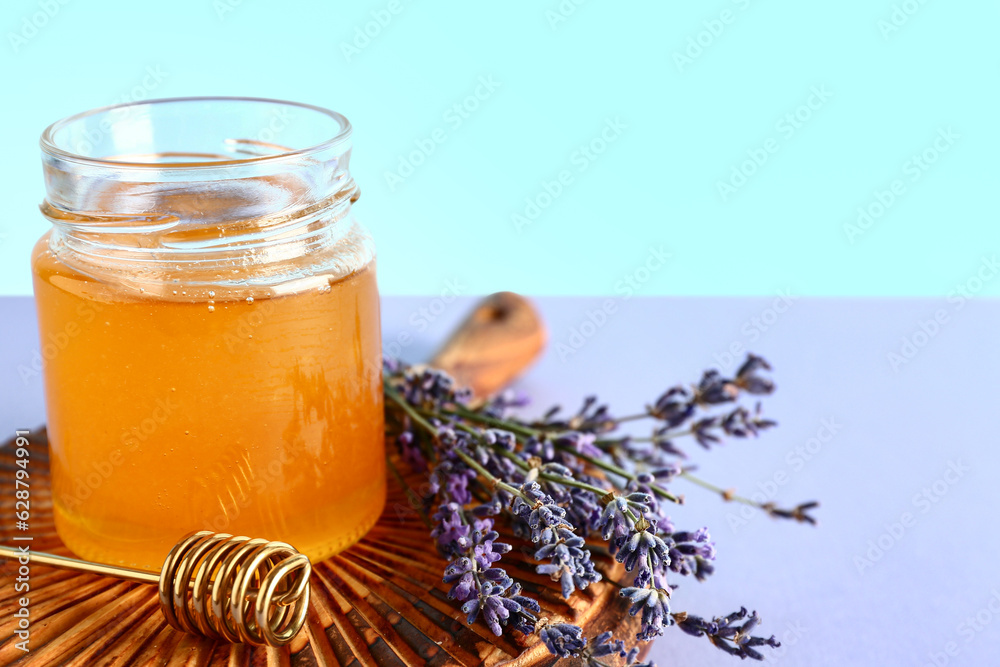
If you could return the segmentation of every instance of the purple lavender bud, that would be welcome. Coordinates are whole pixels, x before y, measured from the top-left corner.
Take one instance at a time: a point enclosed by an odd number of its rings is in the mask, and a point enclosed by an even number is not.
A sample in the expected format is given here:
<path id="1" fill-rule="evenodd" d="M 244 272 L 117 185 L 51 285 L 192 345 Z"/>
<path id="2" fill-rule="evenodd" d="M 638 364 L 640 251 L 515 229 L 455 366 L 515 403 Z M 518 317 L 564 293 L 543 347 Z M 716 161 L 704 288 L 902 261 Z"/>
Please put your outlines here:
<path id="1" fill-rule="evenodd" d="M 465 572 L 458 580 L 449 591 L 448 597 L 454 599 L 461 601 L 466 601 L 476 596 L 475 589 L 475 578 L 472 572 Z"/>
<path id="2" fill-rule="evenodd" d="M 410 465 L 415 471 L 423 473 L 427 470 L 427 463 L 419 446 L 416 444 L 414 434 L 408 430 L 400 433 L 396 438 L 396 443 L 399 449 L 403 461 Z"/>
<path id="3" fill-rule="evenodd" d="M 715 417 L 708 417 L 695 421 L 691 426 L 691 430 L 697 442 L 705 449 L 710 449 L 711 444 L 717 444 L 721 442 L 721 438 L 713 434 L 710 430 L 718 426 L 718 419 Z"/>
<path id="4" fill-rule="evenodd" d="M 623 657 L 627 655 L 624 649 L 624 644 L 622 640 L 613 640 L 613 632 L 607 631 L 602 633 L 593 639 L 585 650 L 588 665 L 607 665 L 602 661 L 598 660 L 599 658 L 617 654 L 618 656 Z"/>
<path id="5" fill-rule="evenodd" d="M 616 555 L 618 562 L 624 563 L 626 570 L 631 572 L 637 565 L 643 569 L 652 570 L 661 565 L 669 565 L 670 561 L 669 550 L 667 545 L 662 538 L 648 531 L 644 530 L 635 532 L 622 542 Z"/>
<path id="6" fill-rule="evenodd" d="M 771 370 L 770 365 L 762 358 L 749 353 L 747 359 L 737 372 L 736 383 L 739 387 L 751 394 L 761 395 L 773 393 L 774 387 L 774 383 L 769 379 L 758 375 L 756 371 L 763 370 Z"/>
<path id="7" fill-rule="evenodd" d="M 648 512 L 650 506 L 654 501 L 654 497 L 651 493 L 644 491 L 629 492 L 625 497 L 625 499 L 633 510 L 644 513 Z"/>
<path id="8" fill-rule="evenodd" d="M 494 523 L 492 518 L 477 518 L 474 513 L 473 515 L 471 527 L 473 533 L 479 533 L 484 535 L 491 532 L 493 529 Z"/>
<path id="9" fill-rule="evenodd" d="M 541 472 L 571 479 L 574 477 L 572 470 L 561 464 L 553 462 L 550 462 L 543 465 L 540 470 Z"/>
<path id="10" fill-rule="evenodd" d="M 586 490 L 569 487 L 566 500 L 567 518 L 572 524 L 579 527 L 584 532 L 596 531 L 602 510 L 597 497 L 594 493 Z"/>
<path id="11" fill-rule="evenodd" d="M 735 401 L 740 390 L 732 381 L 725 378 L 716 370 L 712 369 L 704 372 L 701 380 L 697 387 L 695 398 L 696 402 L 709 405 L 716 405 Z"/>
<path id="12" fill-rule="evenodd" d="M 437 538 L 438 549 L 445 555 L 459 555 L 470 545 L 469 537 L 470 529 L 462 519 L 460 506 L 455 503 L 443 503 L 433 517 L 436 524 L 430 535 Z"/>
<path id="13" fill-rule="evenodd" d="M 663 483 L 667 483 L 673 480 L 673 478 L 680 474 L 682 470 L 680 465 L 674 464 L 654 469 L 651 474 L 656 482 Z"/>
<path id="14" fill-rule="evenodd" d="M 486 414 L 498 418 L 502 418 L 512 408 L 521 408 L 531 403 L 530 398 L 525 392 L 517 390 L 507 389 L 493 395 L 481 409 Z"/>
<path id="15" fill-rule="evenodd" d="M 756 612 L 751 613 L 749 619 L 739 625 L 740 621 L 748 616 L 745 607 L 724 617 L 710 621 L 691 614 L 680 614 L 677 623 L 682 630 L 695 636 L 707 635 L 713 645 L 727 653 L 742 658 L 763 659 L 763 655 L 752 647 L 761 646 L 779 647 L 780 643 L 772 636 L 769 638 L 755 637 L 750 634 L 761 621 Z"/>
<path id="16" fill-rule="evenodd" d="M 606 505 L 596 526 L 600 530 L 604 540 L 608 541 L 615 537 L 622 537 L 634 528 L 634 520 L 627 514 L 628 508 L 628 499 L 620 497 L 615 497 Z"/>
<path id="17" fill-rule="evenodd" d="M 629 612 L 633 617 L 641 612 L 642 616 L 642 622 L 640 631 L 637 635 L 638 639 L 645 641 L 661 634 L 663 628 L 671 623 L 669 600 L 669 594 L 663 589 L 629 587 L 623 589 L 620 594 L 629 599 L 631 604 Z"/>
<path id="18" fill-rule="evenodd" d="M 659 397 L 653 405 L 647 408 L 650 415 L 666 423 L 666 428 L 675 428 L 689 419 L 694 412 L 695 406 L 687 390 L 682 387 L 674 387 L 669 390 Z"/>
<path id="19" fill-rule="evenodd" d="M 472 494 L 468 487 L 470 481 L 475 479 L 476 475 L 475 471 L 468 469 L 454 472 L 446 478 L 445 493 L 449 496 L 456 502 L 463 505 L 472 502 Z"/>
<path id="20" fill-rule="evenodd" d="M 497 515 L 501 513 L 503 509 L 502 505 L 497 498 L 476 507 L 471 510 L 474 516 L 481 517 L 488 517 Z"/>
<path id="21" fill-rule="evenodd" d="M 553 443 L 547 439 L 543 440 L 534 437 L 530 437 L 523 445 L 523 452 L 529 456 L 536 456 L 542 459 L 542 461 L 552 461 L 555 457 L 555 449 Z"/>
<path id="22" fill-rule="evenodd" d="M 568 658 L 576 656 L 587 644 L 587 639 L 582 637 L 582 629 L 574 625 L 563 623 L 547 624 L 539 633 L 539 637 L 552 654 L 560 658 Z"/>
<path id="23" fill-rule="evenodd" d="M 676 447 L 671 440 L 657 437 L 655 443 L 658 449 L 664 453 L 686 459 L 687 455 L 681 450 Z"/>
<path id="24" fill-rule="evenodd" d="M 739 407 L 727 414 L 723 416 L 720 425 L 724 433 L 733 437 L 744 438 L 757 435 L 756 428 L 749 419 L 751 414 L 743 407 Z"/>
<path id="25" fill-rule="evenodd" d="M 684 575 L 694 574 L 699 580 L 712 573 L 714 569 L 705 562 L 716 559 L 716 552 L 714 543 L 710 542 L 710 536 L 707 528 L 702 528 L 695 532 L 679 531 L 671 533 L 669 537 L 671 543 L 670 554 L 672 561 L 669 569 Z"/>
<path id="26" fill-rule="evenodd" d="M 760 617 L 754 610 L 751 614 L 749 619 L 743 624 L 739 630 L 740 638 L 740 643 L 746 643 L 749 639 L 749 634 L 761 621 Z"/>
<path id="27" fill-rule="evenodd" d="M 484 620 L 486 621 L 487 625 L 495 635 L 500 636 L 502 633 L 501 622 L 506 620 L 510 613 L 506 607 L 500 602 L 498 595 L 494 594 L 487 597 L 483 605 Z"/>
<path id="28" fill-rule="evenodd" d="M 525 407 L 531 403 L 531 397 L 525 392 L 521 390 L 508 389 L 502 392 L 500 396 L 508 407 Z"/>
<path id="29" fill-rule="evenodd" d="M 721 632 L 737 620 L 741 620 L 747 616 L 747 611 L 745 607 L 741 607 L 741 609 L 721 619 L 717 619 L 720 627 L 719 632 Z"/>
<path id="30" fill-rule="evenodd" d="M 513 451 L 516 446 L 516 438 L 512 432 L 496 429 L 488 429 L 483 432 L 482 436 L 485 442 L 492 446 L 495 446 L 507 451 Z"/>
<path id="31" fill-rule="evenodd" d="M 694 576 L 699 581 L 704 581 L 709 576 L 713 574 L 715 570 L 714 566 L 708 561 L 704 559 L 696 559 Z"/>
<path id="32" fill-rule="evenodd" d="M 555 439 L 554 444 L 558 447 L 568 448 L 581 454 L 592 457 L 601 457 L 604 453 L 598 448 L 594 444 L 596 440 L 596 435 L 592 433 L 574 432 L 563 433 Z"/>
<path id="33" fill-rule="evenodd" d="M 467 614 L 467 623 L 471 625 L 477 619 L 480 609 L 480 600 L 476 597 L 475 599 L 471 599 L 464 603 L 461 608 L 463 612 Z"/>

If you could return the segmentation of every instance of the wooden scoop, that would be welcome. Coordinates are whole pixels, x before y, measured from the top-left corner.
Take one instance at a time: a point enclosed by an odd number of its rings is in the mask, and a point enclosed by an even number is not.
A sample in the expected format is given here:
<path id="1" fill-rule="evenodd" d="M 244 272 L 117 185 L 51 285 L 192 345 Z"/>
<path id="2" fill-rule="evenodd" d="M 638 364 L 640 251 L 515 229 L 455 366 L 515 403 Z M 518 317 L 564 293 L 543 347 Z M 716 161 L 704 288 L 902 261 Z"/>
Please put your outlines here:
<path id="1" fill-rule="evenodd" d="M 450 374 L 461 385 L 470 387 L 476 396 L 483 397 L 500 390 L 521 374 L 536 360 L 545 346 L 547 335 L 543 322 L 533 306 L 526 298 L 511 292 L 498 292 L 483 299 L 433 357 L 429 364 Z"/>

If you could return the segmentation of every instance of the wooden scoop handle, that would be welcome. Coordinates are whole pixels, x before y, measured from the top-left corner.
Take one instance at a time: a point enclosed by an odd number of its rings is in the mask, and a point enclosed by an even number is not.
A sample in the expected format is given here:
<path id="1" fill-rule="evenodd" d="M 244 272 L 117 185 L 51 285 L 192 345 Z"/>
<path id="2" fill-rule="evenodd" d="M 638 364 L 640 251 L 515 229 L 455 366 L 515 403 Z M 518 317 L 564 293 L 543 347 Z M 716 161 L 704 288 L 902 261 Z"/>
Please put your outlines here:
<path id="1" fill-rule="evenodd" d="M 470 387 L 477 397 L 487 396 L 508 385 L 535 361 L 545 346 L 547 335 L 544 324 L 534 307 L 526 298 L 511 292 L 498 292 L 483 299 L 444 344 L 429 363 L 453 376 L 459 384 Z"/>

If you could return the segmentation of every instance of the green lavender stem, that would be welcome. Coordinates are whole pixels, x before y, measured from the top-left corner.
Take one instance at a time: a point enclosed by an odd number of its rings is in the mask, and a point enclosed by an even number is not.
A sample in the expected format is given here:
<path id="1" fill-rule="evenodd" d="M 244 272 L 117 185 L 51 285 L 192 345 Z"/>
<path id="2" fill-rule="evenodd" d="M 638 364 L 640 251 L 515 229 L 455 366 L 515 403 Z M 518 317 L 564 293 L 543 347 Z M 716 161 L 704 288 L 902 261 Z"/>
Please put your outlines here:
<path id="1" fill-rule="evenodd" d="M 608 462 L 587 455 L 568 447 L 560 447 L 561 450 L 566 451 L 579 458 L 607 472 L 624 478 L 630 481 L 638 481 L 635 475 L 620 467 Z M 663 488 L 657 485 L 650 485 L 650 487 L 656 495 L 675 503 L 682 504 L 682 499 Z"/>
<path id="2" fill-rule="evenodd" d="M 542 431 L 528 427 L 506 420 L 483 415 L 460 406 L 453 411 L 449 411 L 450 414 L 498 428 L 505 429 L 523 437 L 535 437 L 543 435 Z M 635 475 L 611 463 L 583 454 L 572 449 L 562 448 L 564 450 L 604 471 L 618 476 L 630 481 L 636 481 Z M 652 489 L 656 495 L 675 503 L 682 503 L 681 499 L 677 496 L 657 485 L 652 485 Z"/>
<path id="3" fill-rule="evenodd" d="M 760 504 L 754 501 L 744 497 L 736 495 L 724 489 L 693 475 L 685 470 L 678 476 L 719 495 L 728 501 L 738 502 L 761 509 L 766 509 Z"/>

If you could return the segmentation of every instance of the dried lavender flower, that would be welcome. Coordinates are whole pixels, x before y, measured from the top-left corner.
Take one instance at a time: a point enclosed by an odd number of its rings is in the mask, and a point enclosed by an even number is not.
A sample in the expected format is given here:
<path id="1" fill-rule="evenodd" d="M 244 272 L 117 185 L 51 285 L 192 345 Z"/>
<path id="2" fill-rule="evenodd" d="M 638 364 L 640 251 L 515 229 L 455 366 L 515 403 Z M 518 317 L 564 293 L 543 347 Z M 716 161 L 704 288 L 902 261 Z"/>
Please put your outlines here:
<path id="1" fill-rule="evenodd" d="M 670 616 L 670 594 L 669 589 L 644 587 L 627 587 L 620 592 L 621 596 L 628 598 L 631 604 L 629 612 L 633 617 L 641 612 L 642 626 L 636 637 L 644 642 L 662 634 L 663 628 L 671 624 L 672 620 Z"/>
<path id="2" fill-rule="evenodd" d="M 540 630 L 539 635 L 541 640 L 553 655 L 562 658 L 574 657 L 587 645 L 587 639 L 582 637 L 582 629 L 575 625 L 564 623 L 547 624 Z"/>
<path id="3" fill-rule="evenodd" d="M 691 389 L 675 385 L 639 414 L 618 417 L 591 395 L 574 415 L 560 419 L 558 406 L 533 423 L 510 417 L 509 409 L 525 405 L 526 400 L 509 392 L 476 403 L 444 373 L 430 369 L 415 369 L 390 360 L 385 365 L 386 422 L 403 460 L 429 477 L 424 507 L 434 510 L 431 534 L 440 553 L 449 561 L 442 578 L 471 624 L 480 620 L 497 635 L 509 628 L 526 634 L 535 633 L 556 657 L 577 657 L 591 667 L 609 667 L 608 656 L 623 658 L 630 667 L 645 667 L 652 664 L 636 662 L 637 648 L 626 652 L 623 640 L 605 632 L 588 640 L 577 625 L 539 621 L 540 606 L 504 567 L 503 556 L 511 550 L 495 529 L 496 521 L 506 522 L 515 534 L 533 542 L 536 571 L 557 581 L 565 598 L 601 579 L 587 539 L 600 539 L 631 576 L 631 585 L 621 589 L 632 615 L 641 617 L 638 639 L 646 642 L 674 623 L 690 635 L 705 636 L 729 654 L 759 659 L 758 647 L 778 645 L 774 640 L 751 636 L 760 616 L 742 611 L 710 621 L 670 609 L 671 579 L 682 574 L 702 580 L 714 571 L 715 547 L 708 530 L 677 531 L 668 513 L 669 504 L 683 501 L 668 488 L 679 479 L 692 481 L 729 499 L 751 502 L 694 477 L 692 467 L 682 468 L 675 459 L 685 455 L 674 442 L 688 436 L 706 448 L 730 439 L 747 439 L 775 425 L 761 416 L 760 402 L 751 410 L 738 402 L 743 395 L 759 396 L 771 393 L 775 384 L 762 373 L 771 369 L 765 360 L 750 354 L 732 379 L 710 369 Z M 788 511 L 767 503 L 756 505 L 772 516 L 810 523 L 816 503 L 803 503 Z M 628 434 L 607 436 L 626 423 L 646 419 L 655 422 L 649 438 Z"/>
<path id="4" fill-rule="evenodd" d="M 748 616 L 745 607 L 739 610 L 727 616 L 708 621 L 698 616 L 682 613 L 674 614 L 674 620 L 681 630 L 696 637 L 707 636 L 713 645 L 727 653 L 742 658 L 750 658 L 763 661 L 764 657 L 755 647 L 766 646 L 776 648 L 782 645 L 774 637 L 764 638 L 750 635 L 761 620 L 757 612 L 752 612 L 748 620 L 738 623 Z"/>

